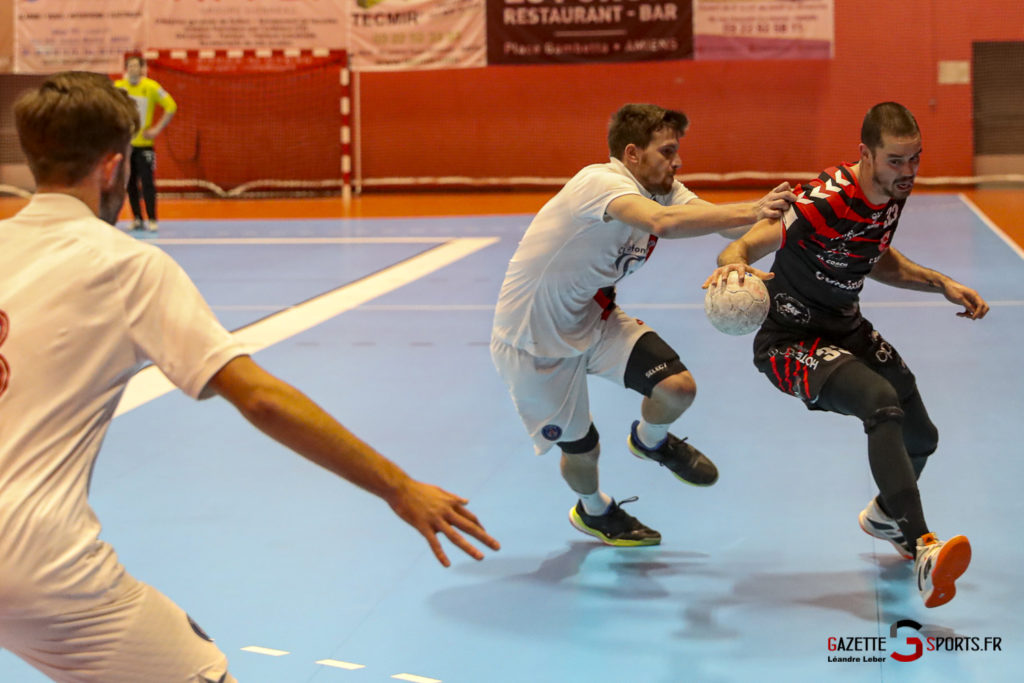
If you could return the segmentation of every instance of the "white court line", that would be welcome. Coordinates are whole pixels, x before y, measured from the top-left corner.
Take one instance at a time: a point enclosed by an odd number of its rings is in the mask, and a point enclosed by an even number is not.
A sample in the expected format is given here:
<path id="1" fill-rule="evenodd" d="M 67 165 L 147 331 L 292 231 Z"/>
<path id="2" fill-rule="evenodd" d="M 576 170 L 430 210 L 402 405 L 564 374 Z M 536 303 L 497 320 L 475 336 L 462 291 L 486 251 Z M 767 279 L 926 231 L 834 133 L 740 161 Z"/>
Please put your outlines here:
<path id="1" fill-rule="evenodd" d="M 437 679 L 414 675 L 412 674 L 403 673 L 391 676 L 391 678 L 406 681 L 413 683 L 442 683 L 441 679 Z"/>
<path id="2" fill-rule="evenodd" d="M 365 665 L 358 664 L 347 662 L 331 659 L 323 659 L 315 662 L 316 664 L 348 670 L 356 670 L 365 668 Z"/>
<path id="3" fill-rule="evenodd" d="M 1001 229 L 971 200 L 965 194 L 957 193 L 960 199 L 980 220 L 1012 249 L 1020 258 L 1024 259 L 1024 249 L 1011 238 Z"/>
<path id="4" fill-rule="evenodd" d="M 290 654 L 291 652 L 257 646 L 247 646 L 240 649 L 244 651 L 271 656 L 278 657 Z"/>
<path id="5" fill-rule="evenodd" d="M 144 240 L 150 243 L 161 245 L 224 245 L 239 246 L 256 245 L 260 246 L 269 245 L 304 245 L 327 244 L 438 244 L 459 239 L 452 236 L 430 236 L 428 237 L 327 237 L 263 238 L 161 238 Z"/>
<path id="6" fill-rule="evenodd" d="M 466 311 L 494 311 L 494 304 L 368 304 L 360 307 L 359 311 L 379 311 L 402 312 L 429 311 L 447 311 L 451 312 Z M 634 309 L 657 310 L 703 310 L 703 303 L 640 303 L 622 302 L 623 309 L 628 311 Z M 931 301 L 913 301 L 861 302 L 864 306 L 871 307 L 906 308 L 923 307 L 941 307 L 950 306 L 949 302 L 943 299 Z M 1024 300 L 1006 300 L 1002 301 L 989 301 L 989 306 L 1019 306 L 1024 305 Z M 240 309 L 244 307 L 218 307 L 223 309 L 236 308 Z"/>
<path id="7" fill-rule="evenodd" d="M 326 293 L 240 329 L 233 334 L 251 354 L 296 335 L 340 314 L 432 273 L 498 241 L 497 237 L 458 238 L 355 282 Z M 156 366 L 148 366 L 134 376 L 128 384 L 115 413 L 118 416 L 174 390 L 174 386 Z"/>

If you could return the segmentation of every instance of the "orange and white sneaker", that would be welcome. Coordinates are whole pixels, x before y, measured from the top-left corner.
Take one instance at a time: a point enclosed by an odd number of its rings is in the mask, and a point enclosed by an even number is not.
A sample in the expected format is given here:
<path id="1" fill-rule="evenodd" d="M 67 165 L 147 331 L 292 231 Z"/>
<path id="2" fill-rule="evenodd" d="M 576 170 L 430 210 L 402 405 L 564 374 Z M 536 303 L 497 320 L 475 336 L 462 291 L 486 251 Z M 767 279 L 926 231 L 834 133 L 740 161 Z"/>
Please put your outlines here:
<path id="1" fill-rule="evenodd" d="M 932 532 L 918 538 L 915 565 L 918 589 L 924 601 L 925 607 L 932 608 L 942 605 L 952 600 L 956 593 L 955 581 L 965 572 L 970 562 L 972 553 L 969 540 L 961 534 L 943 542 L 938 540 Z"/>

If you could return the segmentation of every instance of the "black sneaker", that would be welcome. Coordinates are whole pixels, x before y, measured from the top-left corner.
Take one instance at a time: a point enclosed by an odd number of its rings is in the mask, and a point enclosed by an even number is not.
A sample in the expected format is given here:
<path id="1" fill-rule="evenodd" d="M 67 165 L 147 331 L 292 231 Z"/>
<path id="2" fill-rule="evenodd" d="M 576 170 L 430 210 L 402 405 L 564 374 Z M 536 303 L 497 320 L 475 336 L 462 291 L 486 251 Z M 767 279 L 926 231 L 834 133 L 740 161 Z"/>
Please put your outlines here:
<path id="1" fill-rule="evenodd" d="M 658 545 L 661 541 L 660 533 L 649 528 L 624 511 L 619 505 L 637 501 L 635 496 L 617 503 L 613 501 L 607 512 L 603 515 L 593 516 L 586 513 L 581 501 L 571 508 L 569 515 L 571 524 L 580 531 L 596 537 L 606 544 L 616 546 L 641 546 Z"/>
<path id="2" fill-rule="evenodd" d="M 669 433 L 663 444 L 656 450 L 650 450 L 640 445 L 636 432 L 639 421 L 634 421 L 628 439 L 628 446 L 632 454 L 639 458 L 654 461 L 667 468 L 680 480 L 696 486 L 710 486 L 718 480 L 718 470 L 710 459 L 684 440 Z"/>

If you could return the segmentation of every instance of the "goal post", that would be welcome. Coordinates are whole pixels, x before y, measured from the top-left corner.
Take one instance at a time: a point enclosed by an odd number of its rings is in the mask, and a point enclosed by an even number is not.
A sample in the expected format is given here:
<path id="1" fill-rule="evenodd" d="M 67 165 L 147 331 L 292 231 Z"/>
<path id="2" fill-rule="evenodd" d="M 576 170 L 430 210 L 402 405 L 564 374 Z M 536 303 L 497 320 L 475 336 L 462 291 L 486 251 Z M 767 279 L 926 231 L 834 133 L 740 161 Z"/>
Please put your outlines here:
<path id="1" fill-rule="evenodd" d="M 209 193 L 220 197 L 340 194 L 344 198 L 351 197 L 352 175 L 351 150 L 352 145 L 351 84 L 347 52 L 332 50 L 153 50 L 144 52 L 148 77 L 157 81 L 174 98 L 178 109 L 171 123 L 157 140 L 157 187 L 164 191 Z"/>

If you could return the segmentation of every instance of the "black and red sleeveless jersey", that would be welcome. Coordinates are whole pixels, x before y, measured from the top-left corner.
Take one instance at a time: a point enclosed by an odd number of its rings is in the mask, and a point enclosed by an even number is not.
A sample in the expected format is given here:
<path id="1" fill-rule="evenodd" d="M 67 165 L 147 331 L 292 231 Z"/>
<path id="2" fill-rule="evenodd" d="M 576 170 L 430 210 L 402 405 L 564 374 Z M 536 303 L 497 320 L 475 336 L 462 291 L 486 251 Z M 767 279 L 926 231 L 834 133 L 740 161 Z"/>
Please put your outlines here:
<path id="1" fill-rule="evenodd" d="M 859 296 L 866 276 L 888 248 L 905 201 L 892 199 L 884 205 L 874 205 L 865 197 L 848 163 L 825 170 L 814 181 L 796 188 L 797 200 L 782 218 L 785 231 L 782 247 L 776 252 L 772 270 L 776 277 L 766 282 L 772 301 L 769 319 L 782 325 L 843 330 L 852 328 L 859 320 Z"/>

